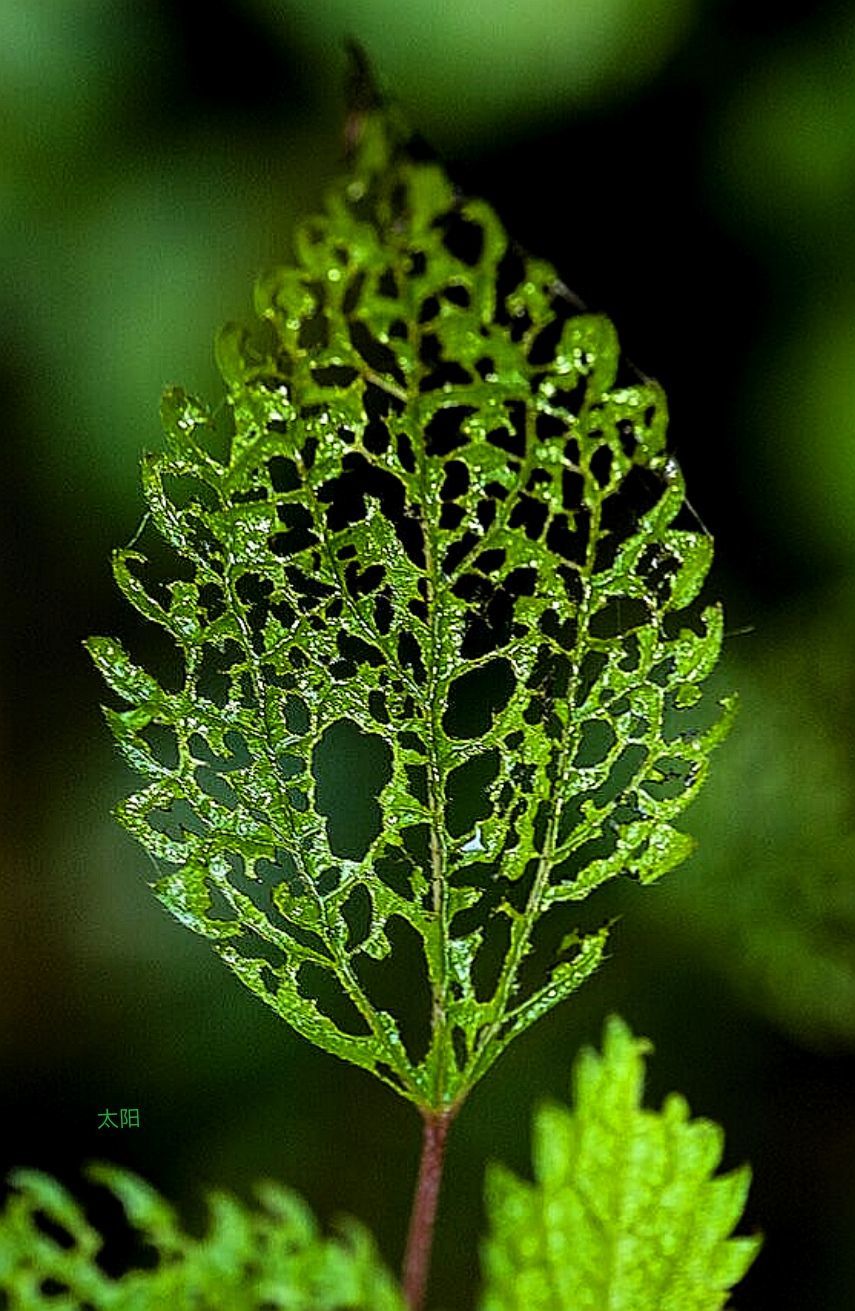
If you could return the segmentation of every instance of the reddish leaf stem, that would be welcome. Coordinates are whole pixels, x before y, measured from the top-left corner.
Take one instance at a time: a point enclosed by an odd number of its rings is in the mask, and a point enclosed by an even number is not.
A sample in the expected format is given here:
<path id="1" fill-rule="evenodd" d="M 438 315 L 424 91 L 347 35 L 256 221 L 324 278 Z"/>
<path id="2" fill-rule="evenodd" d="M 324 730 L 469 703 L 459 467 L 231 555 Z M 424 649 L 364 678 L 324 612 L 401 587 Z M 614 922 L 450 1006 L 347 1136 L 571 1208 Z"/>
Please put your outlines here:
<path id="1" fill-rule="evenodd" d="M 443 1170 L 447 1136 L 452 1118 L 452 1111 L 438 1112 L 425 1111 L 421 1156 L 411 1214 L 403 1271 L 403 1284 L 406 1301 L 410 1311 L 422 1311 L 428 1280 L 438 1199 Z"/>

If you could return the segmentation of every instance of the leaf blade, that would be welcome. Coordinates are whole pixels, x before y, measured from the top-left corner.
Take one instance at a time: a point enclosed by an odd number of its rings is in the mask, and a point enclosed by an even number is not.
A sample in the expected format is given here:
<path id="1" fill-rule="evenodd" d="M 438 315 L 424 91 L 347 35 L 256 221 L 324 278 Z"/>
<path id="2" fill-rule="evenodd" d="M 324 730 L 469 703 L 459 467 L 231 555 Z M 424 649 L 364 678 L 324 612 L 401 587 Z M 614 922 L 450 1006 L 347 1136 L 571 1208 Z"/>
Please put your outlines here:
<path id="1" fill-rule="evenodd" d="M 723 1137 L 719 1127 L 706 1120 L 691 1121 L 684 1099 L 671 1095 L 659 1113 L 643 1110 L 644 1059 L 651 1049 L 646 1040 L 635 1038 L 624 1023 L 613 1016 L 606 1024 L 602 1054 L 584 1050 L 574 1063 L 574 1107 L 544 1106 L 535 1115 L 533 1152 L 535 1184 L 524 1183 L 502 1167 L 490 1167 L 485 1188 L 491 1229 L 482 1251 L 485 1285 L 481 1311 L 540 1311 L 647 1311 L 714 1311 L 725 1306 L 730 1288 L 742 1278 L 759 1250 L 759 1238 L 730 1236 L 744 1209 L 750 1178 L 747 1166 L 713 1178 L 722 1155 Z"/>

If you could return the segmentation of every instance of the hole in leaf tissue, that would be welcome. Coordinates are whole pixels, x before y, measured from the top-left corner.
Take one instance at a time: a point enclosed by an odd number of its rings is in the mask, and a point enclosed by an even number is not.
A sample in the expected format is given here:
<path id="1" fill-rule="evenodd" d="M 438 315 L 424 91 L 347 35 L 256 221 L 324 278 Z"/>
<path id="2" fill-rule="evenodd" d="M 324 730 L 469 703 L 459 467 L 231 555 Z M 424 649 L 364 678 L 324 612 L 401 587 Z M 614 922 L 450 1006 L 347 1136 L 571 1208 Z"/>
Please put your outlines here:
<path id="1" fill-rule="evenodd" d="M 201 789 L 211 798 L 228 809 L 234 809 L 237 804 L 237 796 L 219 772 L 200 765 L 195 771 L 195 777 Z"/>
<path id="2" fill-rule="evenodd" d="M 296 490 L 300 485 L 300 479 L 295 462 L 283 456 L 273 456 L 268 460 L 267 466 L 272 486 L 275 492 L 284 493 Z"/>
<path id="3" fill-rule="evenodd" d="M 391 954 L 379 961 L 360 952 L 353 959 L 354 971 L 374 1007 L 395 1016 L 399 1031 L 410 1061 L 416 1065 L 424 1059 L 430 1042 L 431 995 L 422 937 L 403 916 L 391 915 L 385 927 L 386 936 L 391 946 Z"/>
<path id="4" fill-rule="evenodd" d="M 590 623 L 590 633 L 597 638 L 612 638 L 642 626 L 650 622 L 651 616 L 649 607 L 643 599 L 627 596 L 611 596 L 604 605 L 592 617 Z"/>
<path id="5" fill-rule="evenodd" d="M 504 658 L 496 658 L 454 680 L 449 688 L 448 703 L 443 719 L 443 727 L 449 736 L 460 739 L 479 737 L 488 732 L 496 715 L 507 706 L 515 686 L 514 672 L 510 662 Z"/>
<path id="6" fill-rule="evenodd" d="M 42 1297 L 51 1298 L 57 1298 L 63 1296 L 67 1296 L 71 1291 L 69 1285 L 60 1281 L 53 1277 L 48 1277 L 41 1280 L 39 1287 L 39 1292 Z"/>
<path id="7" fill-rule="evenodd" d="M 492 803 L 487 794 L 487 789 L 497 776 L 499 769 L 499 753 L 495 749 L 481 754 L 452 770 L 448 777 L 447 790 L 446 821 L 449 832 L 453 837 L 461 837 L 472 828 L 477 820 L 486 818 L 492 813 Z"/>
<path id="8" fill-rule="evenodd" d="M 382 813 L 376 797 L 391 778 L 392 757 L 390 747 L 379 735 L 363 733 L 353 721 L 342 719 L 325 730 L 313 753 L 312 771 L 316 780 L 316 806 L 326 819 L 330 848 L 334 855 L 355 860 L 363 860 L 371 844 L 381 831 Z"/>
<path id="9" fill-rule="evenodd" d="M 220 707 L 224 707 L 232 692 L 233 678 L 231 672 L 234 666 L 243 662 L 244 655 L 237 643 L 231 639 L 226 639 L 221 651 L 209 645 L 205 647 L 196 677 L 196 688 L 198 695 Z"/>
<path id="10" fill-rule="evenodd" d="M 75 1241 L 71 1234 L 57 1221 L 43 1210 L 36 1210 L 33 1215 L 35 1228 L 59 1246 L 63 1251 L 70 1251 L 75 1245 Z"/>
<path id="11" fill-rule="evenodd" d="M 616 800 L 632 783 L 637 772 L 641 767 L 647 754 L 647 748 L 639 742 L 627 744 L 614 762 L 607 778 L 592 796 L 596 807 L 601 808 Z"/>
<path id="12" fill-rule="evenodd" d="M 616 742 L 616 735 L 612 726 L 606 719 L 587 719 L 582 725 L 578 750 L 572 764 L 579 768 L 589 768 L 603 762 Z"/>
<path id="13" fill-rule="evenodd" d="M 177 842 L 184 843 L 188 834 L 204 835 L 207 831 L 206 826 L 187 802 L 183 800 L 176 800 L 167 808 L 151 810 L 147 816 L 147 822 L 153 831 L 162 833 Z"/>
<path id="14" fill-rule="evenodd" d="M 464 263 L 472 267 L 477 265 L 483 251 L 484 235 L 482 228 L 476 223 L 457 212 L 453 212 L 436 222 L 443 230 L 443 243 L 450 254 Z"/>
<path id="15" fill-rule="evenodd" d="M 262 858 L 255 861 L 252 879 L 242 881 L 241 886 L 257 907 L 266 911 L 272 906 L 276 908 L 277 898 L 294 897 L 306 894 L 305 881 L 299 872 L 294 858 L 287 851 L 276 847 L 274 860 Z M 281 890 L 274 896 L 277 889 Z"/>
<path id="16" fill-rule="evenodd" d="M 523 961 L 519 974 L 519 984 L 513 1000 L 518 1004 L 531 996 L 548 982 L 555 965 L 560 962 L 573 960 L 578 954 L 581 941 L 577 935 L 580 910 L 578 902 L 571 905 L 558 905 L 549 910 L 537 923 L 531 937 L 532 949 Z"/>
<path id="17" fill-rule="evenodd" d="M 347 996 L 339 982 L 330 971 L 311 962 L 304 962 L 298 970 L 297 979 L 298 990 L 303 997 L 314 1001 L 319 1011 L 332 1021 L 341 1032 L 356 1036 L 364 1036 L 370 1032 L 368 1024 Z"/>
<path id="18" fill-rule="evenodd" d="M 310 718 L 308 709 L 304 701 L 295 695 L 288 695 L 285 700 L 283 711 L 286 727 L 289 732 L 298 736 L 303 736 L 308 732 L 310 725 Z"/>
<path id="19" fill-rule="evenodd" d="M 156 760 L 169 770 L 173 770 L 177 767 L 179 757 L 177 736 L 174 729 L 169 726 L 155 723 L 151 723 L 144 730 L 142 736 L 151 749 Z"/>
<path id="20" fill-rule="evenodd" d="M 467 443 L 469 437 L 460 429 L 465 419 L 476 412 L 474 407 L 466 405 L 448 405 L 440 408 L 425 425 L 424 434 L 426 453 L 430 456 L 443 456 Z"/>
<path id="21" fill-rule="evenodd" d="M 493 996 L 498 982 L 502 966 L 509 950 L 511 933 L 511 923 L 506 914 L 494 914 L 488 919 L 483 939 L 476 953 L 471 970 L 472 981 L 476 996 L 479 1001 L 487 1001 Z"/>
<path id="22" fill-rule="evenodd" d="M 696 763 L 677 756 L 661 757 L 655 762 L 654 770 L 641 784 L 642 789 L 650 796 L 657 800 L 670 800 L 679 797 L 690 784 L 697 769 Z"/>
<path id="23" fill-rule="evenodd" d="M 342 906 L 341 913 L 348 927 L 347 951 L 352 951 L 363 943 L 370 932 L 372 917 L 372 904 L 370 895 L 363 884 L 357 884 L 353 889 Z"/>

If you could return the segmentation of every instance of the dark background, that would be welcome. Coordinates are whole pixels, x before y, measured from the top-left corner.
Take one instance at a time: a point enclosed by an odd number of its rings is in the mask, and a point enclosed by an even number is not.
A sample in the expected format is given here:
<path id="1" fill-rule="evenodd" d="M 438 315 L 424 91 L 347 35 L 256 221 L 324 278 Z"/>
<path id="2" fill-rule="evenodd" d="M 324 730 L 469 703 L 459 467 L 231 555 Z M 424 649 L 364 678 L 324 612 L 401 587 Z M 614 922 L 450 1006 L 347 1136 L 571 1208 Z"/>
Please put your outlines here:
<path id="1" fill-rule="evenodd" d="M 145 885 L 146 858 L 108 817 L 133 780 L 115 756 L 97 708 L 103 692 L 79 645 L 89 632 L 127 632 L 129 617 L 109 577 L 109 549 L 131 537 L 142 509 L 136 474 L 140 450 L 158 444 L 158 393 L 175 381 L 218 398 L 210 341 L 222 320 L 248 317 L 252 278 L 287 257 L 289 233 L 340 166 L 342 34 L 360 37 L 418 129 L 440 149 L 464 189 L 487 196 L 523 245 L 549 259 L 587 304 L 612 316 L 631 360 L 664 383 L 693 508 L 718 540 L 711 592 L 725 597 L 729 627 L 719 685 L 740 690 L 742 714 L 685 826 L 699 839 L 699 853 L 655 890 L 616 889 L 609 904 L 623 912 L 609 963 L 582 993 L 522 1038 L 473 1096 L 454 1133 L 437 1248 L 433 1307 L 453 1311 L 473 1306 L 483 1164 L 491 1157 L 527 1169 L 531 1109 L 544 1095 L 567 1096 L 571 1059 L 613 1009 L 655 1041 L 650 1098 L 676 1088 L 727 1130 L 726 1165 L 751 1160 L 755 1174 L 746 1225 L 766 1232 L 766 1248 L 735 1299 L 742 1310 L 851 1307 L 855 1288 L 855 765 L 852 751 L 855 509 L 855 12 L 851 5 L 781 2 L 773 10 L 732 0 L 461 0 L 407 5 L 400 0 L 211 0 L 204 19 L 164 0 L 54 0 L 53 4 L 0 6 L 0 385 L 3 401 L 3 800 L 0 974 L 3 1164 L 41 1166 L 78 1188 L 81 1163 L 102 1156 L 135 1167 L 200 1223 L 204 1188 L 220 1184 L 248 1197 L 253 1179 L 270 1174 L 301 1189 L 326 1220 L 342 1210 L 363 1218 L 397 1265 L 417 1155 L 417 1117 L 372 1079 L 305 1045 L 158 906 Z M 138 1106 L 141 1128 L 98 1132 L 103 1107 Z"/>

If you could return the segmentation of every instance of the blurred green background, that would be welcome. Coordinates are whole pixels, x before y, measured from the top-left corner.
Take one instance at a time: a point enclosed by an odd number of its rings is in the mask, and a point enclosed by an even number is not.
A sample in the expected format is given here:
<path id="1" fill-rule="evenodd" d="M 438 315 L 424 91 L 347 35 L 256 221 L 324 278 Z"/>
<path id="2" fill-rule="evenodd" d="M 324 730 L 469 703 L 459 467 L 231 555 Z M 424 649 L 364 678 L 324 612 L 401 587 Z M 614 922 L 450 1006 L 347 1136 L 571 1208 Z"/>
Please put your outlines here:
<path id="1" fill-rule="evenodd" d="M 158 394 L 173 381 L 218 397 L 211 342 L 221 321 L 248 316 L 253 277 L 287 256 L 290 230 L 340 166 L 342 35 L 360 37 L 418 129 L 442 151 L 463 189 L 486 195 L 527 248 L 550 259 L 586 303 L 613 316 L 630 359 L 663 382 L 671 398 L 673 447 L 685 470 L 693 507 L 719 543 L 713 586 L 729 606 L 721 686 L 740 689 L 742 714 L 685 826 L 699 839 L 698 855 L 657 889 L 615 888 L 590 913 L 622 912 L 610 962 L 581 995 L 528 1033 L 476 1093 L 454 1132 L 436 1256 L 434 1311 L 472 1306 L 483 1164 L 491 1156 L 526 1169 L 531 1106 L 542 1096 L 566 1094 L 571 1057 L 613 1008 L 655 1041 L 651 1096 L 676 1088 L 727 1129 L 727 1163 L 750 1159 L 756 1171 L 747 1224 L 767 1232 L 766 1248 L 736 1301 L 743 1308 L 851 1308 L 855 1299 L 855 770 L 852 743 L 855 673 L 855 8 L 788 0 L 771 7 L 728 0 L 291 0 L 211 0 L 204 13 L 163 0 L 0 0 L 0 376 L 4 400 L 2 760 L 2 1165 L 42 1166 L 77 1186 L 80 1163 L 105 1156 L 138 1169 L 200 1221 L 203 1186 L 222 1183 L 246 1195 L 253 1179 L 271 1174 L 301 1189 L 325 1218 L 349 1210 L 371 1225 L 393 1264 L 401 1250 L 418 1143 L 416 1117 L 380 1085 L 300 1042 L 157 904 L 145 886 L 146 859 L 107 814 L 132 781 L 114 754 L 97 708 L 103 692 L 79 645 L 89 632 L 130 633 L 134 622 L 110 582 L 109 548 L 130 538 L 140 514 L 138 454 L 158 442 Z M 96 1131 L 103 1107 L 139 1106 L 140 1130 Z"/>

